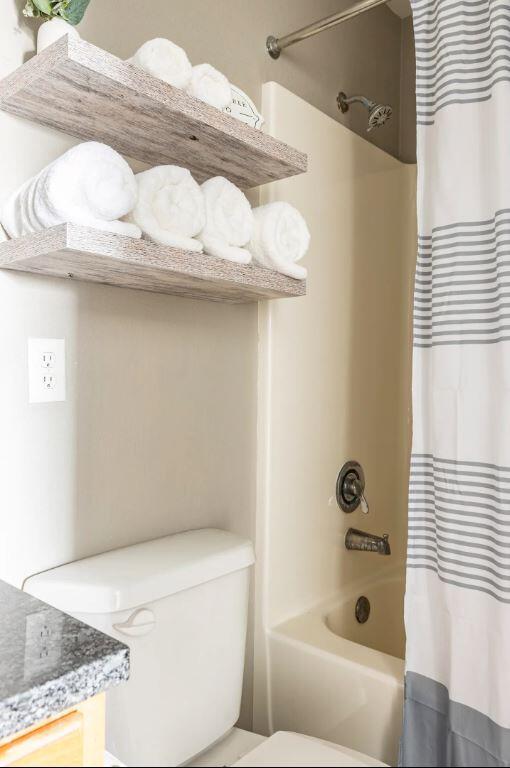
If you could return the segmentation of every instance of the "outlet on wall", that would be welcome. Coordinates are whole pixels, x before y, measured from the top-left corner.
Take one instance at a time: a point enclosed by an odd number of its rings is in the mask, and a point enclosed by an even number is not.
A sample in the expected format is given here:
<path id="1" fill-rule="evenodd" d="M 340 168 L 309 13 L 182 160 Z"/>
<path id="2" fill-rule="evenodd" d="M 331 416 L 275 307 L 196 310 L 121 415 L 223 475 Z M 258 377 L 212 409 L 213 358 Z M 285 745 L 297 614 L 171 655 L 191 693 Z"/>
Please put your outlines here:
<path id="1" fill-rule="evenodd" d="M 29 338 L 28 343 L 29 400 L 30 403 L 65 401 L 66 397 L 65 358 L 65 339 Z"/>

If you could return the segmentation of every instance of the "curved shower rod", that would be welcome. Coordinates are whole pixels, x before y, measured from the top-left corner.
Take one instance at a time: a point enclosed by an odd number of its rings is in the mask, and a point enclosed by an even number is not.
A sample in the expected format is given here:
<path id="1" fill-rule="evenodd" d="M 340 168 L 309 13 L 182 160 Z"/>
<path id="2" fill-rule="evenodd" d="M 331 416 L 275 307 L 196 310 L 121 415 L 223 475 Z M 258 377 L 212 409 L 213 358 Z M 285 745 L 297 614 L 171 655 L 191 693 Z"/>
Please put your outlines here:
<path id="1" fill-rule="evenodd" d="M 269 54 L 273 59 L 278 59 L 283 49 L 333 27 L 343 22 L 353 18 L 377 6 L 385 4 L 389 0 L 361 0 L 349 8 L 327 17 L 280 38 L 270 35 L 266 41 L 266 47 Z"/>

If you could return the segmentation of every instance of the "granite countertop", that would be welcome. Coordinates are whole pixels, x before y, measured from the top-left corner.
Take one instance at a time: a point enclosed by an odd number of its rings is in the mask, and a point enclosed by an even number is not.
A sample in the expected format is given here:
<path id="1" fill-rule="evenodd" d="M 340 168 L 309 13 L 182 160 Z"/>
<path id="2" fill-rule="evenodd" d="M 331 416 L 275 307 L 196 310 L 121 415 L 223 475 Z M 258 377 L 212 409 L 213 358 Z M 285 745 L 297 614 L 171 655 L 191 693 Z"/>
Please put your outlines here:
<path id="1" fill-rule="evenodd" d="M 0 580 L 0 740 L 57 714 L 129 678 L 129 650 L 127 646 L 10 585 Z"/>

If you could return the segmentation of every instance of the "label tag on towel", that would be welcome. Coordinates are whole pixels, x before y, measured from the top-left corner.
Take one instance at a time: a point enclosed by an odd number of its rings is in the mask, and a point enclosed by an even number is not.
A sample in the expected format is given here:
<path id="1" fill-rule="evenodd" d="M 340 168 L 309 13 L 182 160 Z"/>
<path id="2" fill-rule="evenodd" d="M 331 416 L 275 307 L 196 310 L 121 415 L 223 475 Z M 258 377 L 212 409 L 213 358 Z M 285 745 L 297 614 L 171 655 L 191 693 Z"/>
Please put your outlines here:
<path id="1" fill-rule="evenodd" d="M 259 113 L 251 99 L 239 88 L 235 85 L 231 85 L 232 95 L 232 100 L 230 104 L 222 110 L 223 112 L 229 114 L 239 120 L 257 129 L 261 129 L 264 122 L 263 116 Z"/>

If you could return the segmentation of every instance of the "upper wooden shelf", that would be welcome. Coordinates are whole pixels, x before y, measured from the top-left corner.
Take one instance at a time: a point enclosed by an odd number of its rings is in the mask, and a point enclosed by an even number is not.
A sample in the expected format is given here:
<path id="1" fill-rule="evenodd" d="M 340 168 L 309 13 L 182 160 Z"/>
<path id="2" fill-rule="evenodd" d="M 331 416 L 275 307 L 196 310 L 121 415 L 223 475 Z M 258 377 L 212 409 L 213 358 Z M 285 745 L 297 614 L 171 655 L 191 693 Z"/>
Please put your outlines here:
<path id="1" fill-rule="evenodd" d="M 133 238 L 72 224 L 63 224 L 33 234 L 0 243 L 0 268 L 54 277 L 60 277 L 188 297 L 238 303 L 268 299 L 303 296 L 306 292 L 306 282 L 293 279 L 254 264 L 242 265 L 204 254 L 162 246 L 147 240 Z"/>
<path id="2" fill-rule="evenodd" d="M 304 172 L 307 167 L 307 155 L 255 129 L 152 76 L 92 44 L 65 36 L 24 64 L 0 82 L 0 109 L 63 131 L 82 140 L 95 140 L 105 142 L 121 153 L 152 165 L 177 164 L 188 168 L 199 182 L 216 175 L 223 175 L 242 188 L 248 188 Z"/>

